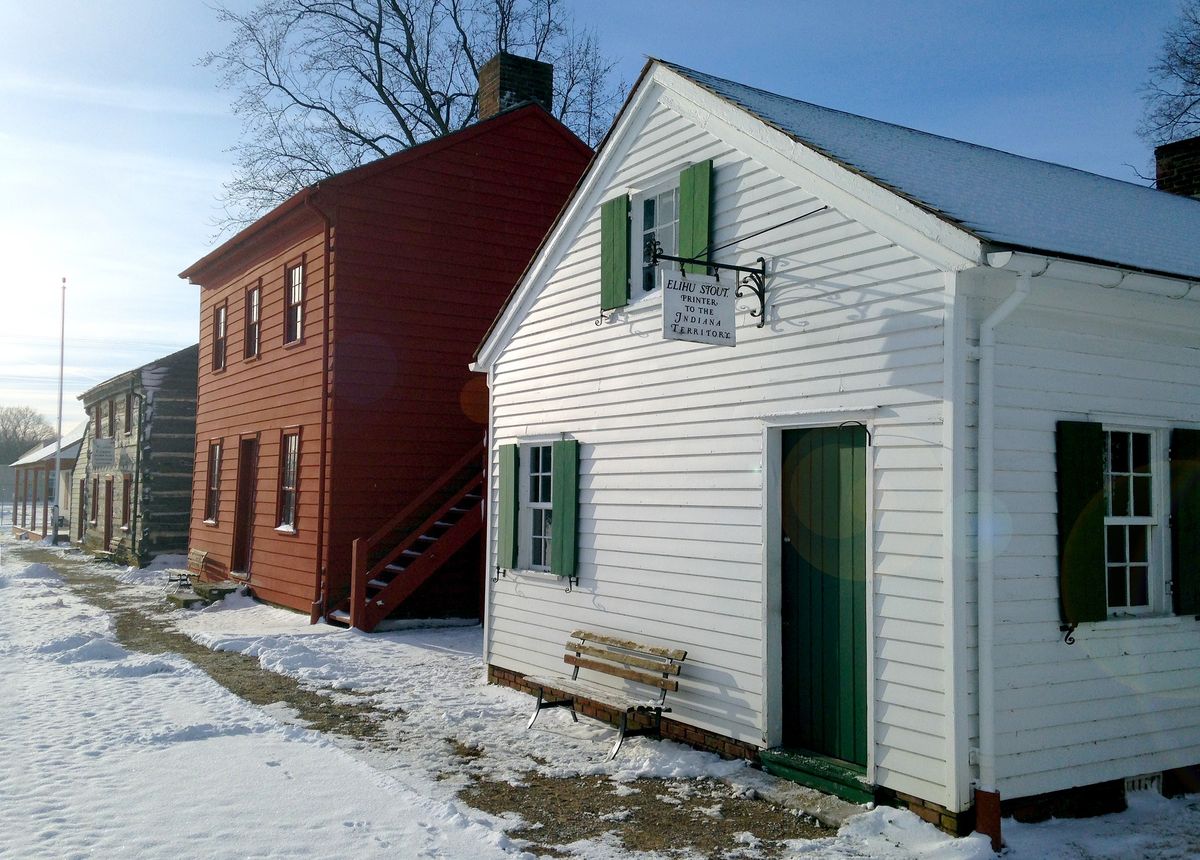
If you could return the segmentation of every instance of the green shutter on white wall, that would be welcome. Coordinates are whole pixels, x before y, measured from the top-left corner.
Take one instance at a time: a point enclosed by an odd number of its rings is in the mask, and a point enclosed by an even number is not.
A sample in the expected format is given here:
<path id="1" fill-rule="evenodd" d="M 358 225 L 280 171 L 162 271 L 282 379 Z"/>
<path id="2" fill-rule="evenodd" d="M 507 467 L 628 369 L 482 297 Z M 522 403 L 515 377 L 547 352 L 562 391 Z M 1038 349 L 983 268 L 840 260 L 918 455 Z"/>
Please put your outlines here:
<path id="1" fill-rule="evenodd" d="M 1056 426 L 1057 524 L 1058 528 L 1060 605 L 1063 622 L 1067 624 L 1105 620 L 1108 614 L 1104 530 L 1105 505 L 1104 498 L 1104 460 L 1105 438 L 1102 424 L 1089 422 L 1059 421 Z"/>
<path id="2" fill-rule="evenodd" d="M 510 570 L 517 568 L 518 532 L 517 500 L 518 478 L 518 446 L 513 444 L 499 446 L 499 499 L 497 545 L 497 567 Z"/>
<path id="3" fill-rule="evenodd" d="M 623 195 L 605 202 L 601 207 L 601 311 L 611 310 L 627 305 L 629 300 L 630 261 L 629 254 L 629 196 Z"/>
<path id="4" fill-rule="evenodd" d="M 712 184 L 713 163 L 711 159 L 690 166 L 681 172 L 679 186 L 679 256 L 687 258 L 709 258 Z M 706 274 L 706 266 L 690 264 L 684 267 L 687 272 L 695 274 Z"/>
<path id="5" fill-rule="evenodd" d="M 554 575 L 573 578 L 576 574 L 578 522 L 578 477 L 579 445 L 577 440 L 563 440 L 552 443 L 552 478 L 551 571 Z"/>
<path id="6" fill-rule="evenodd" d="M 1174 611 L 1178 614 L 1200 615 L 1200 430 L 1176 428 L 1172 431 L 1170 443 L 1171 544 Z"/>

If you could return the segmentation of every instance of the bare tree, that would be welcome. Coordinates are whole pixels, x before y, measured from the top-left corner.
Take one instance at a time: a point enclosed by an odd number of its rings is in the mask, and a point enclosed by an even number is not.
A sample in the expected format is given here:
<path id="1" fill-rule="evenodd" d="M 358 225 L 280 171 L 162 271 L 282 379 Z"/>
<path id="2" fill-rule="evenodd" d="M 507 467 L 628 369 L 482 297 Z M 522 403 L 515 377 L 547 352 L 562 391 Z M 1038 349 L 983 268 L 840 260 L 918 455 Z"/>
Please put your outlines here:
<path id="1" fill-rule="evenodd" d="M 605 133 L 622 98 L 623 86 L 610 82 L 615 63 L 603 55 L 593 33 L 576 29 L 566 16 L 562 0 L 265 0 L 247 14 L 219 7 L 219 19 L 232 26 L 233 38 L 224 48 L 206 55 L 201 62 L 220 71 L 220 86 L 235 93 L 234 110 L 243 120 L 243 139 L 235 147 L 235 175 L 225 189 L 226 227 L 244 224 L 306 186 L 327 176 L 465 127 L 477 114 L 476 92 L 479 67 L 501 50 L 555 64 L 555 114 L 591 145 Z"/>
<path id="2" fill-rule="evenodd" d="M 1144 88 L 1145 112 L 1138 133 L 1142 138 L 1155 145 L 1193 136 L 1200 132 L 1200 0 L 1185 0 L 1181 5 L 1179 18 L 1165 31 L 1159 55 L 1149 71 L 1151 76 Z"/>
<path id="3" fill-rule="evenodd" d="M 35 409 L 25 406 L 0 406 L 0 463 L 10 464 L 36 445 L 49 443 L 54 437 L 53 428 Z"/>

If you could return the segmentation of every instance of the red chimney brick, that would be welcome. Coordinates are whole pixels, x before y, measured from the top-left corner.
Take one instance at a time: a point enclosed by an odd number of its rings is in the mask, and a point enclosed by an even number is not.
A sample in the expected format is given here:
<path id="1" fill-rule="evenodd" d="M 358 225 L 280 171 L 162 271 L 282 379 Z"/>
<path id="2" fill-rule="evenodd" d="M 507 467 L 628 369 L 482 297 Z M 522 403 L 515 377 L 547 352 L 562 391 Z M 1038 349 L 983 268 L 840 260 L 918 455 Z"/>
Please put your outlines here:
<path id="1" fill-rule="evenodd" d="M 1200 197 L 1200 136 L 1158 146 L 1155 150 L 1157 189 L 1185 196 Z"/>
<path id="2" fill-rule="evenodd" d="M 553 65 L 513 54 L 500 52 L 480 68 L 478 79 L 478 116 L 481 121 L 518 105 L 532 101 L 539 103 L 546 111 L 551 111 L 553 88 Z"/>

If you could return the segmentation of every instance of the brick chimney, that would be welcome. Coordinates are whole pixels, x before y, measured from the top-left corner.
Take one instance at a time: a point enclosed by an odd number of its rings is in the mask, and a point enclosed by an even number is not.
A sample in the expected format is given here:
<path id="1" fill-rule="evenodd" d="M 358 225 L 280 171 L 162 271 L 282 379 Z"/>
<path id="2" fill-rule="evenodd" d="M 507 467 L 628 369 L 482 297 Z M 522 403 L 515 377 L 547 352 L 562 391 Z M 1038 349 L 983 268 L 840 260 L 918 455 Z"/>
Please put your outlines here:
<path id="1" fill-rule="evenodd" d="M 1200 136 L 1157 146 L 1155 150 L 1157 189 L 1185 196 L 1200 197 Z"/>
<path id="2" fill-rule="evenodd" d="M 542 105 L 547 111 L 551 110 L 553 87 L 553 65 L 513 54 L 501 52 L 481 67 L 478 78 L 478 120 L 485 120 L 503 111 L 532 100 Z"/>

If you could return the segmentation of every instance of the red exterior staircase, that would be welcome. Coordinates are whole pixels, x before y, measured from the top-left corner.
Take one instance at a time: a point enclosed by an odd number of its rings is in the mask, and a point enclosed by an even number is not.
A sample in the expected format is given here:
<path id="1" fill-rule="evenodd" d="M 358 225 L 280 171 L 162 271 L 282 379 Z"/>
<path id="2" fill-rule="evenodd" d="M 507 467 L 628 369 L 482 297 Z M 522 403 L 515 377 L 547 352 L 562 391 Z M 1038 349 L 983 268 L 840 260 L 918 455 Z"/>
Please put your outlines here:
<path id="1" fill-rule="evenodd" d="M 327 620 L 371 632 L 422 585 L 435 576 L 458 551 L 483 530 L 482 508 L 484 476 L 482 465 L 484 445 L 481 441 L 449 470 L 372 535 L 352 542 L 351 595 L 327 615 Z"/>

